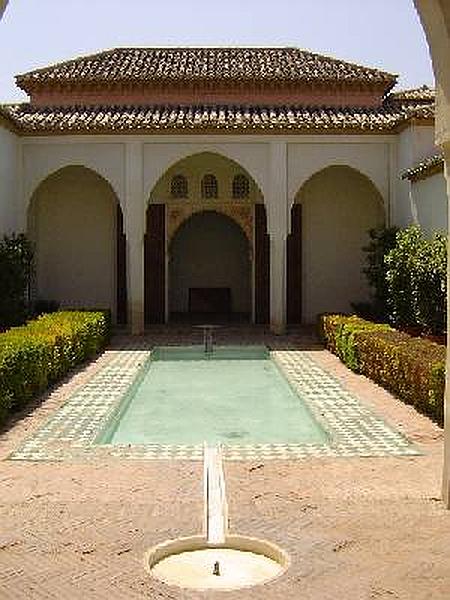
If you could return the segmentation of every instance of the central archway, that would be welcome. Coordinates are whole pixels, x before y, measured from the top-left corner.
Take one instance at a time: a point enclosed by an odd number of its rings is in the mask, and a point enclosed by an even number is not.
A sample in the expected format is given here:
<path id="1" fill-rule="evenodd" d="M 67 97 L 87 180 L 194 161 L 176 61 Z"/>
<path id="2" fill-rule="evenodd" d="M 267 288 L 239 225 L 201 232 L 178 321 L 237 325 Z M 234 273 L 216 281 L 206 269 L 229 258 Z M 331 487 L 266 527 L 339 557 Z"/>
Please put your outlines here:
<path id="1" fill-rule="evenodd" d="M 206 313 L 210 320 L 214 316 L 229 321 L 247 320 L 260 324 L 268 323 L 270 300 L 270 262 L 266 212 L 262 193 L 252 176 L 238 163 L 220 154 L 205 151 L 187 156 L 168 168 L 151 191 L 147 207 L 144 251 L 145 321 L 148 325 L 176 319 L 195 320 L 195 313 Z M 217 272 L 204 273 L 202 281 L 190 285 L 182 291 L 177 282 L 187 276 L 182 263 L 177 261 L 177 240 L 188 237 L 191 228 L 196 229 L 188 245 L 203 244 L 197 258 L 191 260 L 191 267 L 206 268 L 202 262 L 212 252 L 216 252 L 215 261 L 224 265 L 234 255 L 232 250 L 225 257 L 226 249 L 241 247 L 241 257 L 245 256 L 246 266 L 234 266 L 244 283 L 216 282 Z M 201 294 L 205 303 L 204 310 L 195 310 Z M 179 256 L 194 251 L 193 247 L 179 251 Z M 196 225 L 199 219 L 210 219 L 207 223 Z M 176 259 L 169 262 L 171 253 Z M 192 239 L 197 237 L 195 244 Z M 234 246 L 232 241 L 234 231 Z"/>
<path id="2" fill-rule="evenodd" d="M 169 249 L 169 312 L 171 320 L 186 320 L 193 321 L 205 319 L 217 321 L 250 321 L 252 309 L 252 273 L 249 242 L 241 227 L 232 218 L 215 211 L 209 210 L 195 213 L 182 223 L 173 236 Z"/>

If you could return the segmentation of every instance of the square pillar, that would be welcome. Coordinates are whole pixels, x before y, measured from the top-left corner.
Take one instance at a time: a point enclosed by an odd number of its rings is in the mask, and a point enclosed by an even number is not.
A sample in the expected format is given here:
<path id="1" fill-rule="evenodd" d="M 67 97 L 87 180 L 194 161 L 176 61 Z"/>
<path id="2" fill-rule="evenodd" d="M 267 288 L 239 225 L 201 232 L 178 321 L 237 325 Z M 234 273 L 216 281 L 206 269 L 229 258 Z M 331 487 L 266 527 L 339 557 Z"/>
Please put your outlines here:
<path id="1" fill-rule="evenodd" d="M 282 236 L 270 236 L 270 328 L 273 333 L 277 334 L 281 334 L 285 333 L 286 327 L 286 309 L 287 305 L 286 300 L 286 239 Z"/>
<path id="2" fill-rule="evenodd" d="M 269 151 L 270 155 L 269 168 L 269 194 L 265 200 L 267 213 L 268 231 L 270 238 L 270 329 L 277 334 L 284 334 L 286 327 L 286 316 L 287 311 L 286 292 L 287 279 L 286 274 L 286 243 L 288 232 L 288 219 L 289 211 L 287 191 L 287 142 L 270 142 Z"/>
<path id="3" fill-rule="evenodd" d="M 442 485 L 442 498 L 447 508 L 450 509 L 450 350 L 450 304 L 449 300 L 450 286 L 450 248 L 449 246 L 447 258 L 448 265 L 447 266 L 447 342 L 446 365 L 446 382 L 444 398 L 444 459 Z M 443 144 L 445 160 L 445 168 L 444 172 L 446 176 L 448 204 L 449 208 L 448 213 L 448 232 L 450 232 L 450 139 L 449 143 Z"/>
<path id="4" fill-rule="evenodd" d="M 143 143 L 134 141 L 125 143 L 125 202 L 124 221 L 127 243 L 127 286 L 128 308 L 128 321 L 131 326 L 131 334 L 136 335 L 144 333 L 144 244 L 145 222 L 145 204 L 143 184 Z"/>

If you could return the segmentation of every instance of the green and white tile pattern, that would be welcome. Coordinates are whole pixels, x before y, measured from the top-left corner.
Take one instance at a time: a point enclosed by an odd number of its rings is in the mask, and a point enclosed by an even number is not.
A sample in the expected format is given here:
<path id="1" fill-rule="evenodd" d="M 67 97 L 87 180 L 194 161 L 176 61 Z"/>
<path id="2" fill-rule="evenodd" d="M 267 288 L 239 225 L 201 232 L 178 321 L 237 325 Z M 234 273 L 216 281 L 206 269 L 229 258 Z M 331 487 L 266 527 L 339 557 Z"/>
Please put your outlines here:
<path id="1" fill-rule="evenodd" d="M 141 460 L 160 459 L 201 460 L 203 455 L 202 445 L 163 445 L 157 444 L 135 445 L 99 445 L 94 442 L 113 414 L 150 355 L 150 349 L 113 351 L 113 358 L 85 384 L 71 395 L 67 402 L 48 420 L 46 424 L 27 440 L 9 458 L 14 460 L 47 461 L 75 460 L 88 461 L 109 457 Z M 278 459 L 293 459 L 314 456 L 371 456 L 416 455 L 421 453 L 402 434 L 392 428 L 348 391 L 343 388 L 339 381 L 324 371 L 306 351 L 285 350 L 272 352 L 272 356 L 293 386 L 328 433 L 329 439 L 327 444 L 261 444 L 224 446 L 224 457 L 229 460 Z"/>

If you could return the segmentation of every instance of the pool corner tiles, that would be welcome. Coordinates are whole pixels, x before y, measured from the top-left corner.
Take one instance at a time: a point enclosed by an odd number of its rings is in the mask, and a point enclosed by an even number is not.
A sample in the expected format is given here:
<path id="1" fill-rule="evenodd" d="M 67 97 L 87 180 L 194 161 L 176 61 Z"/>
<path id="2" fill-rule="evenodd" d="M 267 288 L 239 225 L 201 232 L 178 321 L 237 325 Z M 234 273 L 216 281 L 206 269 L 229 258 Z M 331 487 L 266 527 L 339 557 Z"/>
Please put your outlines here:
<path id="1" fill-rule="evenodd" d="M 274 351 L 270 353 L 276 364 L 260 358 L 268 350 L 264 347 L 223 347 L 218 368 L 221 372 L 227 361 L 242 362 L 244 366 L 238 375 L 233 368 L 228 381 L 239 384 L 236 392 L 225 397 L 224 404 L 215 398 L 220 414 L 211 420 L 227 423 L 229 438 L 220 440 L 224 445 L 224 456 L 226 460 L 267 459 L 294 459 L 315 456 L 389 456 L 416 455 L 421 453 L 403 435 L 388 425 L 342 386 L 336 379 L 327 373 L 305 352 L 297 350 Z M 71 395 L 66 403 L 58 409 L 40 429 L 20 446 L 9 458 L 15 460 L 94 460 L 105 457 L 141 460 L 161 459 L 202 460 L 203 440 L 182 431 L 180 437 L 176 438 L 177 426 L 164 430 L 164 414 L 171 415 L 167 397 L 161 388 L 153 399 L 159 404 L 161 430 L 154 440 L 116 440 L 116 444 L 98 444 L 107 428 L 118 429 L 110 422 L 114 417 L 120 422 L 127 411 L 134 391 L 140 388 L 148 368 L 150 350 L 126 350 L 115 352 L 113 359 L 93 375 L 89 381 Z M 296 441 L 292 438 L 276 439 L 276 430 L 256 435 L 259 429 L 258 422 L 253 437 L 246 438 L 240 420 L 230 424 L 227 420 L 227 402 L 231 399 L 235 405 L 244 404 L 247 416 L 255 416 L 242 392 L 249 377 L 246 373 L 252 361 L 263 361 L 270 372 L 272 368 L 283 374 L 281 387 L 302 399 L 305 405 L 303 412 L 298 413 L 298 405 L 287 408 L 287 413 L 310 417 L 316 434 Z M 177 360 L 188 362 L 191 376 L 206 367 L 214 371 L 214 358 L 202 362 L 199 347 L 188 347 L 189 357 L 186 361 L 186 348 L 172 347 L 172 353 L 181 353 Z M 189 409 L 195 401 L 195 395 L 184 394 L 185 408 Z M 186 390 L 186 381 L 180 383 L 179 401 L 183 404 L 183 384 Z M 276 402 L 269 418 L 278 419 Z M 163 371 L 169 361 L 164 359 L 153 363 L 150 369 L 160 361 Z M 237 360 L 230 357 L 238 348 L 242 355 Z M 263 411 L 263 419 L 268 420 L 268 411 Z M 178 426 L 185 429 L 185 422 L 180 421 Z M 198 412 L 190 418 L 200 419 Z M 229 385 L 226 380 L 222 385 L 227 389 Z"/>

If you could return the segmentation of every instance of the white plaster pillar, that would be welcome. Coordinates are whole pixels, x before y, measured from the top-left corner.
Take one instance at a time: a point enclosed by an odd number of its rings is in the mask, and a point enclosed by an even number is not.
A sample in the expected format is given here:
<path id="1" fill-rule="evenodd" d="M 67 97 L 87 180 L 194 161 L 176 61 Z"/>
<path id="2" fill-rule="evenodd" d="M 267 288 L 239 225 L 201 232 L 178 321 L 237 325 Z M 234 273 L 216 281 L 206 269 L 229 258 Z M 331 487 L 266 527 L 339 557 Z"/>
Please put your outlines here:
<path id="1" fill-rule="evenodd" d="M 32 197 L 25 196 L 24 183 L 24 168 L 23 143 L 21 138 L 17 138 L 16 145 L 16 169 L 15 178 L 16 182 L 15 201 L 16 210 L 15 208 L 13 231 L 18 232 L 29 233 L 29 214 Z"/>
<path id="2" fill-rule="evenodd" d="M 443 148 L 445 156 L 445 173 L 447 184 L 447 193 L 450 199 L 450 71 L 449 67 L 450 47 L 450 7 L 447 0 L 414 0 L 415 5 L 421 19 L 430 49 L 437 88 L 435 129 L 436 133 L 436 143 Z M 442 485 L 442 497 L 446 507 L 450 509 L 450 372 L 450 327 L 447 325 L 447 378 L 445 396 L 444 455 L 444 463 Z M 447 323 L 450 324 L 450 313 L 449 290 L 447 296 Z M 449 247 L 447 282 L 450 282 L 450 249 Z"/>
<path id="3" fill-rule="evenodd" d="M 444 400 L 444 459 L 442 485 L 442 497 L 446 507 L 450 509 L 450 351 L 450 329 L 449 325 L 450 321 L 450 304 L 449 300 L 450 286 L 450 246 L 448 250 L 447 285 L 447 343 L 446 366 L 446 382 Z M 447 186 L 447 194 L 450 199 L 450 140 L 443 146 L 445 157 L 445 174 Z M 450 211 L 448 211 L 448 230 L 450 233 Z"/>
<path id="4" fill-rule="evenodd" d="M 131 333 L 135 335 L 144 333 L 144 245 L 145 223 L 145 209 L 143 175 L 143 143 L 134 141 L 125 143 L 125 203 L 124 220 L 127 245 L 127 283 L 128 321 L 131 326 Z"/>
<path id="5" fill-rule="evenodd" d="M 270 142 L 270 151 L 268 196 L 265 200 L 267 213 L 268 231 L 270 238 L 270 328 L 274 333 L 281 334 L 285 332 L 286 324 L 286 242 L 288 231 L 288 219 L 289 211 L 287 191 L 287 142 Z"/>

